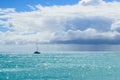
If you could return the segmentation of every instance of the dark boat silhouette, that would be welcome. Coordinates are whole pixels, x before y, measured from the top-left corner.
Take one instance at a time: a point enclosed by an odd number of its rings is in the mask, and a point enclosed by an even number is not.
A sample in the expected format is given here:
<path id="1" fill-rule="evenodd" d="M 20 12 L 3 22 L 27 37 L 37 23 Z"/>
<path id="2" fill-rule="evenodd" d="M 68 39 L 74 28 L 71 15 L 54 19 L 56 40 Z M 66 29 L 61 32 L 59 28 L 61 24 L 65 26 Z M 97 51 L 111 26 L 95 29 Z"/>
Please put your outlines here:
<path id="1" fill-rule="evenodd" d="M 42 54 L 38 51 L 38 47 L 36 43 L 36 52 L 35 50 L 34 54 Z"/>
<path id="2" fill-rule="evenodd" d="M 34 54 L 40 54 L 40 52 L 39 51 L 35 51 Z"/>

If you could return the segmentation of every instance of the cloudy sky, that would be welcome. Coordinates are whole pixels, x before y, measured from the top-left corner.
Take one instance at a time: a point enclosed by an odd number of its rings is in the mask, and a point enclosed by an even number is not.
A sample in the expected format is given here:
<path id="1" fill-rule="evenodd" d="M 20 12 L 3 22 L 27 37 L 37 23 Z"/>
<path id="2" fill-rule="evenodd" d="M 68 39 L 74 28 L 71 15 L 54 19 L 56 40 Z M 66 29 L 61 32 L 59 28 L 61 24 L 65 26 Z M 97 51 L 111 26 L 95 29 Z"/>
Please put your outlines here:
<path id="1" fill-rule="evenodd" d="M 0 50 L 2 46 L 3 45 L 20 45 L 27 44 L 27 45 L 36 43 L 45 44 L 120 44 L 120 0 L 62 0 L 13 0 L 0 0 Z"/>

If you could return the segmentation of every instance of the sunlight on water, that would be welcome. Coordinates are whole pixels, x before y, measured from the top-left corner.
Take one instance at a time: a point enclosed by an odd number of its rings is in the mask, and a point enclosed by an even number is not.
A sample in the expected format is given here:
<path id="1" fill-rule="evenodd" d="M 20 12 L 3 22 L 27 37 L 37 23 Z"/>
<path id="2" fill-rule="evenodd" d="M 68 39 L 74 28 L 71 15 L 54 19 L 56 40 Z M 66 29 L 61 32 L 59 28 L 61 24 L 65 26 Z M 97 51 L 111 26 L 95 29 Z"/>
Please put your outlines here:
<path id="1" fill-rule="evenodd" d="M 81 53 L 63 54 L 42 54 L 38 55 L 30 54 L 0 54 L 0 80 L 120 80 L 120 54 L 114 53 L 100 53 L 102 52 L 92 53 L 87 52 L 85 53 Z"/>

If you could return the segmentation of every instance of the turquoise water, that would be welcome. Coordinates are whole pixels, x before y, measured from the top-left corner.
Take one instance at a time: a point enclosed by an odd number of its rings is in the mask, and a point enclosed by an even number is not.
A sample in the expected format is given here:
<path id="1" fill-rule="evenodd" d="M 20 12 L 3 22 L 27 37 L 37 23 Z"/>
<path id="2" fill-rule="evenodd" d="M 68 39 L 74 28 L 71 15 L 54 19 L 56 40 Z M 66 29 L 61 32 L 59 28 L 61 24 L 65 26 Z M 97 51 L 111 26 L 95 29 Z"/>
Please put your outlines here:
<path id="1" fill-rule="evenodd" d="M 51 54 L 53 53 L 45 54 L 36 55 L 34 54 L 0 54 L 0 80 L 120 80 L 120 56 L 119 52 L 115 53 L 116 52 L 111 53 L 107 52 L 108 53 L 96 52 L 87 52 L 81 53 L 83 52 L 78 53 L 72 52 L 74 53 L 66 54 L 67 53 L 59 54 Z"/>

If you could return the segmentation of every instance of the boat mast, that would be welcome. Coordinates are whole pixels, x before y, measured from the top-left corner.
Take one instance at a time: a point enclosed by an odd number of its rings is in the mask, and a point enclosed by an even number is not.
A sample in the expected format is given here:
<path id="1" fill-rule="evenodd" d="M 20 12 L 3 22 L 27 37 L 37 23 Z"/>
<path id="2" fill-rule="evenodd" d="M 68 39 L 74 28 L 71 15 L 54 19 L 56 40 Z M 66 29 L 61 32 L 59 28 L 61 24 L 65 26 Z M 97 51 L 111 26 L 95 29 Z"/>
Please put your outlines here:
<path id="1" fill-rule="evenodd" d="M 38 46 L 36 42 L 36 51 L 38 51 Z"/>

